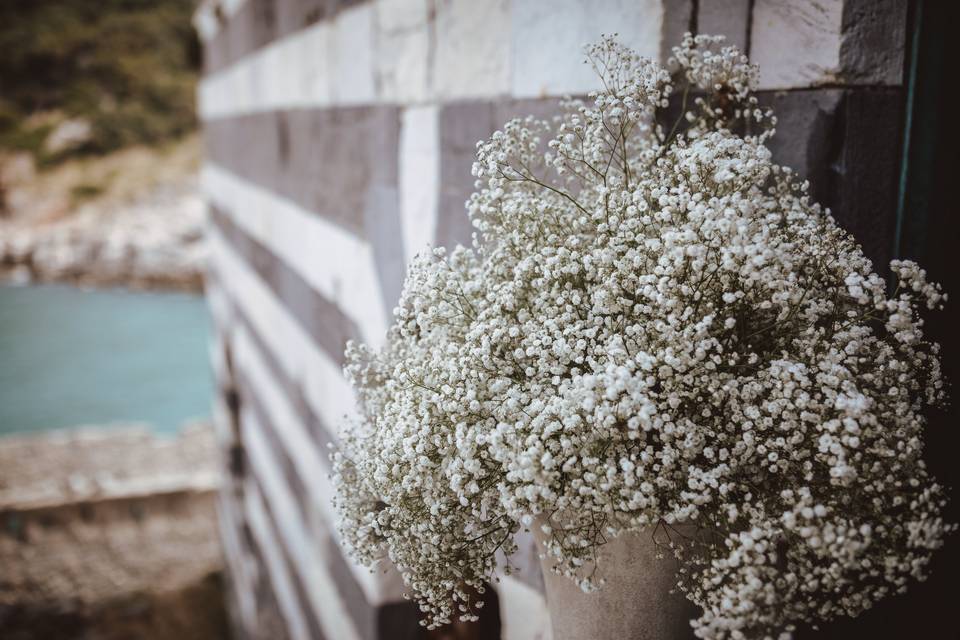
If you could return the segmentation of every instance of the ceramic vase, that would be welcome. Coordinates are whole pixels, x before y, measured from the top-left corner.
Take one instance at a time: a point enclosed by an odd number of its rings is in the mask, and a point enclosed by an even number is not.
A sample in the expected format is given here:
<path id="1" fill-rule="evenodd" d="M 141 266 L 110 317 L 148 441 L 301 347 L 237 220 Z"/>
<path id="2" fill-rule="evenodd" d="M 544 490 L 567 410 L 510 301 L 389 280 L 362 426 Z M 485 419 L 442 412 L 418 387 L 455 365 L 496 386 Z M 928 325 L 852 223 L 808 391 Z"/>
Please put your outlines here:
<path id="1" fill-rule="evenodd" d="M 587 594 L 571 579 L 558 575 L 551 570 L 552 558 L 544 557 L 540 560 L 545 585 L 547 604 L 550 613 L 553 640 L 688 640 L 694 637 L 689 621 L 699 615 L 696 608 L 680 592 L 670 593 L 676 582 L 677 561 L 668 553 L 661 559 L 656 558 L 656 546 L 651 535 L 630 533 L 610 540 L 598 550 L 600 570 L 607 583 L 600 589 Z M 543 546 L 542 535 L 535 526 L 535 535 L 542 556 Z"/>

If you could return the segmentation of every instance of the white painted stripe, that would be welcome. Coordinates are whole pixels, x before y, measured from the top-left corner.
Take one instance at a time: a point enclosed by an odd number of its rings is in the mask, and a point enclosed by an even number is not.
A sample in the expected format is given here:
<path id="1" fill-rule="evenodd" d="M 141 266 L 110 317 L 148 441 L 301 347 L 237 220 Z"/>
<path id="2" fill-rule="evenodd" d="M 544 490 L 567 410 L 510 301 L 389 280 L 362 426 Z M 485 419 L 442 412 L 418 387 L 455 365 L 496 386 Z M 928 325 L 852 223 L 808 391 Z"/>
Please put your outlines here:
<path id="1" fill-rule="evenodd" d="M 283 260 L 319 293 L 339 307 L 359 328 L 364 342 L 377 347 L 383 343 L 387 327 L 388 310 L 384 308 L 374 253 L 370 244 L 314 213 L 309 212 L 290 200 L 245 180 L 214 164 L 208 162 L 201 173 L 204 189 L 211 201 L 225 211 L 237 225 Z"/>
<path id="2" fill-rule="evenodd" d="M 208 359 L 213 377 L 216 381 L 222 381 L 226 374 L 226 368 L 225 359 L 222 346 L 219 341 L 217 334 L 213 334 L 207 345 Z M 216 317 L 216 313 L 211 310 L 211 317 Z M 207 296 L 212 295 L 207 292 Z"/>
<path id="3" fill-rule="evenodd" d="M 219 0 L 219 4 L 222 8 L 225 14 L 230 17 L 234 16 L 247 1 L 248 0 Z"/>
<path id="4" fill-rule="evenodd" d="M 287 623 L 287 628 L 294 640 L 310 640 L 309 628 L 299 605 L 296 593 L 281 553 L 281 548 L 273 535 L 265 507 L 255 487 L 249 485 L 244 492 L 245 513 L 267 568 L 276 597 Z"/>
<path id="5" fill-rule="evenodd" d="M 542 0 L 511 0 L 511 94 L 517 97 L 532 98 L 548 95 L 584 94 L 601 88 L 601 82 L 590 64 L 582 64 L 585 57 L 582 45 L 598 42 L 602 35 L 616 33 L 618 40 L 649 59 L 659 59 L 666 0 L 553 0 L 549 3 Z M 680 6 L 672 9 L 679 13 Z"/>
<path id="6" fill-rule="evenodd" d="M 438 213 L 439 173 L 440 156 L 438 122 L 439 111 L 436 106 L 409 107 L 402 111 L 399 156 L 400 207 L 405 259 L 408 266 L 415 255 L 429 248 L 434 240 Z"/>
<path id="7" fill-rule="evenodd" d="M 502 640 L 552 640 L 552 631 L 549 614 L 544 597 L 538 592 L 516 579 L 509 576 L 501 576 L 499 581 L 495 586 L 499 597 L 500 615 L 502 623 Z"/>
<path id="8" fill-rule="evenodd" d="M 438 7 L 434 24 L 413 5 L 395 9 L 382 1 L 365 3 L 340 11 L 333 19 L 321 21 L 262 47 L 222 69 L 203 78 L 198 88 L 198 110 L 203 120 L 282 109 L 379 104 L 405 104 L 504 95 L 510 91 L 510 13 L 508 0 L 442 3 Z M 430 29 L 435 30 L 436 50 L 430 55 Z"/>
<path id="9" fill-rule="evenodd" d="M 356 415 L 355 395 L 341 373 L 339 366 L 322 351 L 266 285 L 234 251 L 217 231 L 212 231 L 207 236 L 212 258 L 229 297 L 251 323 L 259 336 L 276 356 L 291 380 L 298 381 L 310 405 L 328 429 L 336 430 L 345 424 L 345 417 Z"/>
<path id="10" fill-rule="evenodd" d="M 203 78 L 198 89 L 198 110 L 203 120 L 284 109 L 383 104 L 413 105 L 477 98 L 560 96 L 599 88 L 599 80 L 589 66 L 583 64 L 581 45 L 598 41 L 602 34 L 617 32 L 619 40 L 655 60 L 660 54 L 666 0 L 557 0 L 549 4 L 539 0 L 490 0 L 479 2 L 465 0 L 437 3 L 433 20 L 429 18 L 422 3 L 415 0 L 377 0 L 346 9 L 335 16 L 284 37 Z"/>
<path id="11" fill-rule="evenodd" d="M 219 323 L 227 321 L 227 315 L 226 310 L 229 308 L 225 301 L 222 291 L 213 278 L 205 278 L 204 285 L 204 299 L 214 323 L 215 327 Z M 208 217 L 207 221 L 203 228 L 205 235 L 209 230 L 213 228 L 213 224 Z"/>
<path id="12" fill-rule="evenodd" d="M 217 16 L 218 10 L 227 20 L 236 14 L 247 0 L 204 0 L 193 14 L 193 23 L 201 38 L 205 42 L 211 40 L 220 30 L 222 25 Z"/>
<path id="13" fill-rule="evenodd" d="M 269 452 L 270 446 L 262 432 L 263 427 L 250 410 L 243 410 L 241 422 L 248 456 L 264 491 L 264 497 L 271 506 L 282 541 L 296 566 L 295 570 L 300 574 L 306 594 L 326 637 L 359 640 L 360 636 L 333 580 L 326 570 L 327 562 L 317 551 L 328 547 L 323 532 L 314 530 L 308 535 L 299 516 L 295 502 L 286 487 L 282 471 Z"/>
<path id="14" fill-rule="evenodd" d="M 252 339 L 242 326 L 238 326 L 235 341 L 238 367 L 242 369 L 253 387 L 260 403 L 268 414 L 286 453 L 291 458 L 298 474 L 310 491 L 309 499 L 322 518 L 322 522 L 316 523 L 309 522 L 303 523 L 317 541 L 328 535 L 338 542 L 335 527 L 337 515 L 332 503 L 334 491 L 328 476 L 330 469 L 326 451 L 320 450 L 314 442 L 284 393 L 270 376 L 267 366 Z M 373 573 L 344 556 L 345 562 L 364 593 L 366 601 L 373 606 L 402 600 L 403 588 L 402 580 L 396 571 Z M 303 532 L 305 539 L 310 536 Z"/>
<path id="15" fill-rule="evenodd" d="M 815 3 L 776 2 L 769 0 L 761 0 L 755 3 L 751 16 L 752 23 L 750 41 L 751 61 L 760 68 L 758 89 L 765 90 L 815 87 L 821 84 L 837 82 L 837 78 L 844 75 L 841 50 L 847 37 L 843 24 L 846 5 L 842 0 L 827 0 Z M 878 61 L 876 69 L 888 68 L 895 65 Z M 849 84 L 876 81 L 868 76 Z M 895 56 L 890 47 L 890 61 Z"/>
<path id="16" fill-rule="evenodd" d="M 366 2 L 338 12 L 334 19 L 328 22 L 330 31 L 329 46 L 326 53 L 329 59 L 330 81 L 330 96 L 334 104 L 368 104 L 377 101 L 374 73 L 374 26 L 375 16 L 372 2 Z M 293 58 L 281 56 L 280 65 L 287 66 Z M 297 39 L 301 34 L 294 34 L 292 38 Z"/>
<path id="17" fill-rule="evenodd" d="M 429 79 L 428 64 L 433 46 L 434 34 L 432 33 L 435 4 L 421 0 L 379 0 L 374 3 L 376 33 L 376 63 L 377 79 L 382 95 L 391 96 L 399 103 L 411 104 L 427 101 L 429 94 Z"/>
<path id="18" fill-rule="evenodd" d="M 194 12 L 192 20 L 193 25 L 197 32 L 201 41 L 205 43 L 213 39 L 216 35 L 220 28 L 218 21 L 213 11 L 206 6 L 202 6 Z"/>
<path id="19" fill-rule="evenodd" d="M 379 102 L 374 77 L 374 15 L 371 3 L 365 3 L 340 11 L 332 20 L 324 20 L 271 43 L 203 79 L 198 87 L 198 110 L 203 120 L 253 112 L 325 105 L 358 105 Z"/>
<path id="20" fill-rule="evenodd" d="M 200 81 L 197 91 L 197 109 L 202 119 L 207 120 L 214 118 L 284 108 L 292 108 L 332 104 L 327 53 L 330 27 L 328 22 L 322 21 L 284 39 L 274 42 L 219 70 L 206 76 Z"/>
<path id="21" fill-rule="evenodd" d="M 433 80 L 432 94 L 437 98 L 444 100 L 501 96 L 508 95 L 510 90 L 511 42 L 511 0 L 495 0 L 473 1 L 436 2 L 435 34 L 436 50 L 432 58 L 431 76 Z"/>
<path id="22" fill-rule="evenodd" d="M 228 320 L 227 312 L 229 308 L 222 292 L 207 279 L 204 290 L 204 296 L 212 323 L 213 330 L 208 341 L 208 355 L 212 373 L 215 380 L 222 382 L 227 374 L 224 346 L 224 342 L 228 336 L 221 334 L 221 330 L 226 327 Z"/>

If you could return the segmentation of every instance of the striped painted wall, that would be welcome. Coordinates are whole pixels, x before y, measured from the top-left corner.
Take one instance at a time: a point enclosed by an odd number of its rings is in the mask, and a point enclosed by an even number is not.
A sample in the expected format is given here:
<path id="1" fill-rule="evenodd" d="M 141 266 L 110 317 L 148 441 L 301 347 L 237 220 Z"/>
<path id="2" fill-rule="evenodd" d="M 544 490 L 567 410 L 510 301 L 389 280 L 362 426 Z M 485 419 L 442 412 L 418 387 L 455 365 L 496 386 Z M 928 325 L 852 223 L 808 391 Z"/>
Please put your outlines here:
<path id="1" fill-rule="evenodd" d="M 359 640 L 425 637 L 396 572 L 386 567 L 373 573 L 355 565 L 341 553 L 333 526 L 327 454 L 345 417 L 354 411 L 352 394 L 341 375 L 344 342 L 351 337 L 381 343 L 409 259 L 423 248 L 470 241 L 463 204 L 474 184 L 470 172 L 475 144 L 513 115 L 552 113 L 558 95 L 586 93 L 595 87 L 591 72 L 581 62 L 580 45 L 611 32 L 647 56 L 661 59 L 686 30 L 725 34 L 762 65 L 762 99 L 778 108 L 781 126 L 774 153 L 812 179 L 815 197 L 828 204 L 879 260 L 887 257 L 893 225 L 904 55 L 905 1 L 827 0 L 810 4 L 768 0 L 206 0 L 194 18 L 204 46 L 204 75 L 197 94 L 207 155 L 201 178 L 209 203 L 208 241 L 212 252 L 206 287 L 217 333 L 211 352 L 219 385 L 216 420 L 230 479 L 219 500 L 235 627 L 240 638 Z M 524 570 L 498 585 L 499 613 L 462 637 L 549 638 L 550 630 L 533 543 L 526 543 L 515 561 Z"/>

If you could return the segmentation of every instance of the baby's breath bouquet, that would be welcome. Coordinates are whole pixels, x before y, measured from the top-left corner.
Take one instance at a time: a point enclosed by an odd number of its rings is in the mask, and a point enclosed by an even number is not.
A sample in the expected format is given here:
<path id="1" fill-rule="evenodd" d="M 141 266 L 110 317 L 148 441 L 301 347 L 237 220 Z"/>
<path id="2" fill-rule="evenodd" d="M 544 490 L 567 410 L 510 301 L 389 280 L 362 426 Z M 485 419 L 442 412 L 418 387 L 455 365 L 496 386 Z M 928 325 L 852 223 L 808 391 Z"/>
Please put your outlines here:
<path id="1" fill-rule="evenodd" d="M 678 588 L 704 612 L 692 625 L 700 638 L 787 638 L 797 623 L 855 615 L 925 575 L 932 553 L 954 527 L 943 522 L 944 490 L 930 478 L 921 457 L 925 409 L 946 401 L 937 346 L 924 338 L 919 309 L 939 307 L 945 297 L 912 262 L 892 262 L 893 293 L 851 236 L 806 195 L 807 185 L 773 161 L 765 144 L 776 121 L 750 94 L 758 72 L 734 47 L 723 47 L 719 38 L 686 36 L 665 69 L 606 38 L 587 51 L 604 84 L 587 102 L 565 100 L 564 114 L 553 122 L 517 118 L 478 146 L 477 191 L 467 203 L 476 232 L 473 247 L 431 252 L 413 263 L 384 349 L 349 345 L 347 374 L 358 393 L 362 417 L 334 456 L 341 535 L 353 555 L 370 564 L 387 555 L 402 573 L 431 626 L 474 617 L 486 582 L 495 579 L 498 552 L 512 554 L 517 532 L 536 527 L 556 568 L 588 589 L 602 587 L 603 565 L 596 565 L 597 549 L 613 536 L 652 533 L 679 561 Z"/>

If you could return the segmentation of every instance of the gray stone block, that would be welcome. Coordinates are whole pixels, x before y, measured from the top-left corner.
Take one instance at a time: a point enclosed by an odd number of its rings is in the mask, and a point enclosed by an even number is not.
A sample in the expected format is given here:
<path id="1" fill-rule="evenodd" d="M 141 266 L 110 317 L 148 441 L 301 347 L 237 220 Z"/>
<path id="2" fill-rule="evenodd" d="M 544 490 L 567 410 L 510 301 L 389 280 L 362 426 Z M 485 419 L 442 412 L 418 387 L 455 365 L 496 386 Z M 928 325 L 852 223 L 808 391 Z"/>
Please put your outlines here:
<path id="1" fill-rule="evenodd" d="M 726 36 L 727 43 L 737 46 L 740 50 L 746 52 L 748 48 L 748 38 L 751 0 L 700 0 L 698 8 L 697 21 L 697 31 L 702 34 Z"/>
<path id="2" fill-rule="evenodd" d="M 400 132 L 399 109 L 391 106 L 363 106 L 325 109 L 294 109 L 286 111 L 271 111 L 208 121 L 203 128 L 208 159 L 236 175 L 295 202 L 305 209 L 323 217 L 369 241 L 386 227 L 399 230 L 399 214 L 396 210 L 396 195 L 391 201 L 383 195 L 397 190 L 397 160 Z"/>
<path id="3" fill-rule="evenodd" d="M 472 230 L 464 204 L 474 188 L 474 178 L 471 171 L 475 158 L 477 141 L 487 138 L 496 128 L 493 103 L 486 101 L 470 101 L 446 104 L 440 108 L 438 120 L 438 132 L 440 160 L 438 209 L 435 240 L 435 246 L 451 247 L 457 244 L 470 245 Z"/>
<path id="4" fill-rule="evenodd" d="M 903 95 L 900 88 L 865 88 L 859 88 L 777 92 L 760 92 L 761 103 L 774 107 L 778 117 L 777 135 L 769 142 L 776 161 L 794 169 L 811 183 L 811 197 L 830 209 L 839 223 L 856 237 L 880 273 L 885 273 L 891 255 L 896 211 L 897 183 L 900 161 Z"/>
<path id="5" fill-rule="evenodd" d="M 879 85 L 902 85 L 906 44 L 907 0 L 887 0 L 881 3 L 874 0 L 845 0 L 842 17 L 842 32 L 840 48 L 840 61 L 843 81 L 848 84 Z"/>
<path id="6" fill-rule="evenodd" d="M 660 61 L 665 63 L 672 53 L 672 48 L 678 45 L 686 32 L 698 33 L 696 4 L 695 0 L 664 0 L 663 5 L 664 14 L 661 29 Z"/>
<path id="7" fill-rule="evenodd" d="M 783 89 L 833 85 L 900 85 L 902 81 L 906 33 L 906 0 L 879 2 L 875 0 L 822 0 L 818 2 L 795 2 L 791 0 L 755 0 L 751 21 L 751 51 L 761 70 L 760 87 L 766 89 Z"/>
<path id="8" fill-rule="evenodd" d="M 832 182 L 829 176 L 835 156 L 842 141 L 842 132 L 838 130 L 838 112 L 843 101 L 844 92 L 840 89 L 821 89 L 807 91 L 761 92 L 758 96 L 761 103 L 774 108 L 778 120 L 776 134 L 769 143 L 776 162 L 794 169 L 801 177 L 811 181 L 815 199 L 822 200 L 828 196 Z"/>
<path id="9" fill-rule="evenodd" d="M 219 15 L 220 27 L 215 36 L 204 44 L 204 73 L 213 73 L 275 41 L 286 37 L 319 21 L 334 19 L 339 11 L 364 0 L 248 0 L 243 2 L 233 15 L 228 16 L 221 11 Z"/>
<path id="10" fill-rule="evenodd" d="M 440 188 L 435 245 L 449 247 L 459 244 L 470 245 L 473 230 L 466 212 L 464 204 L 474 190 L 475 179 L 471 172 L 476 155 L 477 141 L 485 140 L 512 118 L 531 115 L 548 120 L 560 112 L 559 98 L 531 98 L 526 99 L 498 99 L 449 103 L 440 108 L 438 127 L 440 160 Z M 548 140 L 543 140 L 544 151 Z"/>

